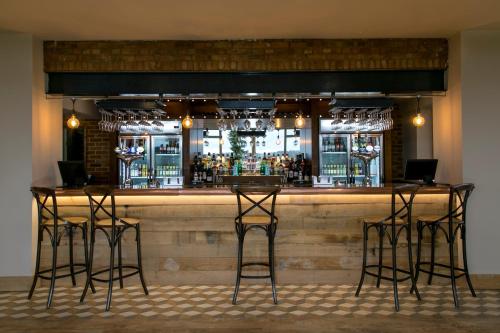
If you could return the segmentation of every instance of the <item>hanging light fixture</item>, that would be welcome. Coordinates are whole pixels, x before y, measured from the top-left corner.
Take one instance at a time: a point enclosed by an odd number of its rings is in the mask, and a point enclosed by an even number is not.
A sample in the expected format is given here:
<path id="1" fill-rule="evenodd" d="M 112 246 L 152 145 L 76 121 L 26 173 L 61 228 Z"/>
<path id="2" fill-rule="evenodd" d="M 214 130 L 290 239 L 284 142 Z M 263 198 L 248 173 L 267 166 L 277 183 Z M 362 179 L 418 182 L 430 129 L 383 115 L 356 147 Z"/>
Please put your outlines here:
<path id="1" fill-rule="evenodd" d="M 305 124 L 305 120 L 302 115 L 302 111 L 299 111 L 299 115 L 295 120 L 295 127 L 300 128 L 302 128 Z"/>
<path id="2" fill-rule="evenodd" d="M 68 119 L 67 124 L 68 128 L 73 129 L 79 128 L 80 122 L 76 116 L 75 103 L 76 99 L 74 98 L 72 98 L 72 114 L 70 118 Z"/>
<path id="3" fill-rule="evenodd" d="M 425 123 L 425 119 L 422 115 L 420 109 L 420 96 L 421 95 L 417 96 L 417 115 L 413 118 L 412 122 L 414 126 L 418 127 L 422 127 Z"/>
<path id="4" fill-rule="evenodd" d="M 190 117 L 189 112 L 188 112 L 182 121 L 182 124 L 183 128 L 189 129 L 192 128 L 193 124 L 193 119 Z"/>
<path id="5" fill-rule="evenodd" d="M 281 142 L 280 137 L 278 132 L 277 140 L 276 141 L 276 145 L 279 145 L 277 146 L 281 145 Z"/>

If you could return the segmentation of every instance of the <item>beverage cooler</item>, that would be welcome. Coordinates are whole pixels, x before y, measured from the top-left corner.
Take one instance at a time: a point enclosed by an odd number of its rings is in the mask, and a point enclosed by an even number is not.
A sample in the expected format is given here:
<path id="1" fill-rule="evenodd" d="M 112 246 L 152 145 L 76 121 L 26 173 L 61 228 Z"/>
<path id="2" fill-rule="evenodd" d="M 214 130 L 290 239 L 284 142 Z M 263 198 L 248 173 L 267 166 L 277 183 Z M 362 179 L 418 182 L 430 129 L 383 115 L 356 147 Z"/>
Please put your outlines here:
<path id="1" fill-rule="evenodd" d="M 130 173 L 133 185 L 137 187 L 148 187 L 148 183 L 154 182 L 155 186 L 183 185 L 182 168 L 182 142 L 181 127 L 179 122 L 169 122 L 165 121 L 161 134 L 134 135 L 129 133 L 120 133 L 119 138 L 119 147 L 144 147 L 144 152 L 143 157 L 132 162 L 130 169 Z M 119 166 L 119 181 L 122 186 L 125 180 L 125 168 L 122 162 Z"/>
<path id="2" fill-rule="evenodd" d="M 338 133 L 328 130 L 331 120 L 321 120 L 321 130 L 319 144 L 319 174 L 320 178 L 328 178 L 330 183 L 342 185 L 345 184 L 351 184 L 362 185 L 363 181 L 365 177 L 363 163 L 360 159 L 352 155 L 353 152 L 359 152 L 363 153 L 373 151 L 377 152 L 378 156 L 371 160 L 369 170 L 372 182 L 375 186 L 381 184 L 383 180 L 383 133 Z"/>

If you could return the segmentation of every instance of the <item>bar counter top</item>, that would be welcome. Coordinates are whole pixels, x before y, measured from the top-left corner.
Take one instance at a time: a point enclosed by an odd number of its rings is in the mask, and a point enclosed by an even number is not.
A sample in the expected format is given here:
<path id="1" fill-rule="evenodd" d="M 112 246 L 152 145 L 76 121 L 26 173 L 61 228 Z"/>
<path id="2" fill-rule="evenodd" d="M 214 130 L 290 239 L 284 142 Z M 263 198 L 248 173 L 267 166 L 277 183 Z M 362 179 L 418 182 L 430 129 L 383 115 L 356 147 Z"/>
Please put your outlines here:
<path id="1" fill-rule="evenodd" d="M 213 185 L 195 186 L 185 185 L 180 187 L 146 188 L 129 188 L 117 187 L 115 191 L 115 195 L 122 196 L 173 196 L 196 195 L 231 195 L 231 186 L 225 185 Z M 389 194 L 392 192 L 393 184 L 386 184 L 384 185 L 367 187 L 365 186 L 347 186 L 319 187 L 307 186 L 281 185 L 281 194 L 288 195 L 304 195 L 353 194 Z M 422 186 L 419 190 L 419 194 L 444 194 L 448 193 L 448 187 L 444 185 L 437 185 L 433 186 Z M 55 193 L 59 196 L 77 196 L 84 195 L 83 188 L 57 188 Z"/>

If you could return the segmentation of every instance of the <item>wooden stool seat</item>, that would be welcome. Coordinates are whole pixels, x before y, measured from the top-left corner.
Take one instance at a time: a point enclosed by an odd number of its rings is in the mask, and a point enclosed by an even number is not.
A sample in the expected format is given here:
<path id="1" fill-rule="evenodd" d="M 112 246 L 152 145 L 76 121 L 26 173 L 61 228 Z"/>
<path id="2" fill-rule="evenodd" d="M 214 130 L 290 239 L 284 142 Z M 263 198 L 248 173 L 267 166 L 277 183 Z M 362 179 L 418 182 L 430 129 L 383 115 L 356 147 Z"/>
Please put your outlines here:
<path id="1" fill-rule="evenodd" d="M 128 218 L 117 218 L 115 221 L 115 225 L 118 226 L 132 225 L 136 225 L 140 223 L 140 220 L 135 218 L 131 218 L 127 217 Z M 112 220 L 113 219 L 110 218 L 106 219 L 96 220 L 96 224 L 97 226 L 106 227 L 111 227 L 112 225 Z"/>
<path id="2" fill-rule="evenodd" d="M 250 215 L 246 216 L 242 216 L 242 224 L 249 225 L 253 224 L 256 225 L 266 225 L 271 224 L 271 220 L 270 216 L 260 215 Z M 275 223 L 278 223 L 278 218 L 275 217 Z"/>
<path id="3" fill-rule="evenodd" d="M 391 224 L 393 220 L 386 220 L 388 216 L 368 216 L 370 217 L 365 217 L 360 219 L 362 223 L 373 224 Z M 399 218 L 395 218 L 395 224 L 398 225 L 402 225 L 408 223 L 403 220 L 404 219 Z"/>
<path id="4" fill-rule="evenodd" d="M 425 215 L 421 216 L 418 216 L 416 220 L 427 224 L 436 223 L 448 223 L 450 219 L 446 216 L 434 215 Z M 453 218 L 453 223 L 459 223 L 463 221 L 457 218 Z"/>
<path id="5" fill-rule="evenodd" d="M 66 217 L 60 217 L 59 220 L 64 224 L 71 224 L 78 225 L 83 224 L 88 222 L 88 218 L 86 217 L 79 217 L 73 216 L 70 216 Z M 49 218 L 51 219 L 45 219 L 43 222 L 44 225 L 54 225 L 54 221 L 53 218 Z"/>

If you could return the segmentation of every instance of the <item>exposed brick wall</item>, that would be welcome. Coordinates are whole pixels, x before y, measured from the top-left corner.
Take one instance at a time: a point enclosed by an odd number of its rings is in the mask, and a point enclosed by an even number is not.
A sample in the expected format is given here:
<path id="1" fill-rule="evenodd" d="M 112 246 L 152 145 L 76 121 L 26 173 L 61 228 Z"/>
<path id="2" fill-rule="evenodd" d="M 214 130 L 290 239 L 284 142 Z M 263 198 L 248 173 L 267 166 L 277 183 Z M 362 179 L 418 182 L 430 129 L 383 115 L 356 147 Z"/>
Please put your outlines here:
<path id="1" fill-rule="evenodd" d="M 403 70 L 426 69 L 445 69 L 447 65 L 448 44 L 446 39 L 315 39 L 313 40 L 249 40 L 215 41 L 45 41 L 44 46 L 44 68 L 46 72 L 162 72 L 188 71 L 329 71 L 352 70 Z"/>
<path id="2" fill-rule="evenodd" d="M 393 128 L 391 131 L 391 142 L 392 158 L 391 162 L 392 168 L 392 178 L 394 179 L 403 178 L 404 174 L 403 151 L 403 113 L 397 104 L 392 112 Z"/>
<path id="3" fill-rule="evenodd" d="M 115 178 L 116 172 L 116 159 L 113 151 L 116 140 L 116 134 L 112 133 L 103 132 L 98 129 L 98 120 L 86 120 L 81 122 L 81 126 L 85 127 L 85 160 L 87 173 L 93 175 L 97 184 L 112 184 L 116 182 Z"/>

